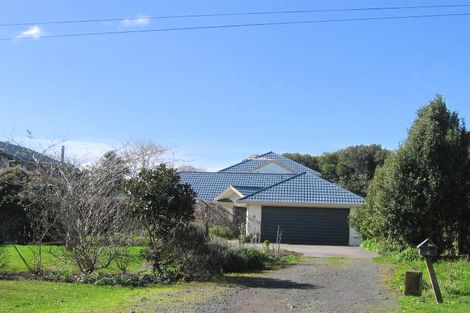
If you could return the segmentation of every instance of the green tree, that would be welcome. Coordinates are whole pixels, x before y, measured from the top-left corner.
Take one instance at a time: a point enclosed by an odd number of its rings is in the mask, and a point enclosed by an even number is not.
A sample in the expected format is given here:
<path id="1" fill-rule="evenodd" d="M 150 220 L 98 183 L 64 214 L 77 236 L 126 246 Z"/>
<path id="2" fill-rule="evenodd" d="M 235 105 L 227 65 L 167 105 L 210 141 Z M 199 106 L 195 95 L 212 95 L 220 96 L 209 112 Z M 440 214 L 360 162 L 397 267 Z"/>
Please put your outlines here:
<path id="1" fill-rule="evenodd" d="M 442 97 L 438 95 L 434 100 L 418 111 L 418 116 L 409 130 L 408 137 L 398 150 L 387 158 L 383 167 L 378 170 L 368 192 L 367 203 L 364 209 L 353 221 L 364 238 L 374 237 L 395 245 L 402 246 L 415 245 L 427 238 L 431 238 L 441 248 L 450 252 L 470 253 L 470 210 L 469 206 L 470 186 L 470 135 L 456 113 L 449 111 Z"/>
<path id="2" fill-rule="evenodd" d="M 190 223 L 194 218 L 194 214 L 195 194 L 188 184 L 180 184 L 180 178 L 175 169 L 170 169 L 163 164 L 153 169 L 144 169 L 133 179 L 128 183 L 127 190 L 132 199 L 132 210 L 134 215 L 142 224 L 145 229 L 149 239 L 149 257 L 153 262 L 154 269 L 162 274 L 162 267 L 173 261 L 171 251 L 168 247 L 169 242 L 175 244 L 175 240 L 180 236 L 183 230 L 188 229 Z"/>
<path id="3" fill-rule="evenodd" d="M 319 156 L 313 156 L 308 154 L 288 153 L 282 154 L 285 156 L 304 165 L 320 172 L 322 177 L 362 196 L 366 196 L 368 186 L 370 181 L 374 176 L 376 167 L 383 165 L 385 159 L 389 151 L 376 144 L 370 145 L 361 145 L 353 146 L 333 152 L 325 153 Z"/>
<path id="4" fill-rule="evenodd" d="M 309 154 L 291 153 L 283 153 L 283 157 L 284 156 L 294 161 L 304 165 L 316 171 L 320 170 L 318 162 L 318 157 Z"/>
<path id="5" fill-rule="evenodd" d="M 383 165 L 389 151 L 381 147 L 380 145 L 373 144 L 371 145 L 361 145 L 349 147 L 341 150 L 337 152 L 338 156 L 338 161 L 336 167 L 336 173 L 339 185 L 362 196 L 366 196 L 369 183 L 373 178 L 377 167 Z"/>

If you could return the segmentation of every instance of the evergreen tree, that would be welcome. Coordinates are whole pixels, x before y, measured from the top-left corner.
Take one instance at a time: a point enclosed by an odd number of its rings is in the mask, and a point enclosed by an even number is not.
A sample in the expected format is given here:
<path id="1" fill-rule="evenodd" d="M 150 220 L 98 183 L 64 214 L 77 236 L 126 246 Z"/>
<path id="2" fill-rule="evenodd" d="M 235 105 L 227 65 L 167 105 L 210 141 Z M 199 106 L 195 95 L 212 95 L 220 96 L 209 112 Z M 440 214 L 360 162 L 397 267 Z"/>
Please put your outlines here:
<path id="1" fill-rule="evenodd" d="M 365 238 L 375 237 L 400 246 L 415 245 L 430 237 L 440 248 L 449 252 L 469 253 L 470 215 L 469 199 L 470 193 L 470 135 L 456 112 L 450 112 L 441 96 L 437 96 L 434 100 L 418 111 L 418 116 L 409 130 L 408 137 L 398 150 L 387 158 L 383 167 L 378 169 L 369 189 L 365 209 L 352 221 Z"/>

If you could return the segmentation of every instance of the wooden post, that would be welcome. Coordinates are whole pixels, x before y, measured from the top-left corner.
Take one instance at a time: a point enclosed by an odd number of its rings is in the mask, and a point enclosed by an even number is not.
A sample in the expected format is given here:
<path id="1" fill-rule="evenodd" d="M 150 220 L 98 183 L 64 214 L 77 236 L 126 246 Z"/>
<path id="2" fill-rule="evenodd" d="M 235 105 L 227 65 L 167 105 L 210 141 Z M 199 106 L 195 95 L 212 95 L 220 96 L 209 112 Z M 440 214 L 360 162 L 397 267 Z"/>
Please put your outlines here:
<path id="1" fill-rule="evenodd" d="M 419 271 L 410 270 L 406 272 L 405 281 L 405 287 L 404 294 L 406 295 L 421 296 L 422 292 L 422 273 L 423 272 Z"/>
<path id="2" fill-rule="evenodd" d="M 443 303 L 443 300 L 436 275 L 433 265 L 432 261 L 432 257 L 425 257 L 426 264 L 428 269 L 432 285 L 434 291 L 435 297 L 436 302 L 439 304 Z"/>

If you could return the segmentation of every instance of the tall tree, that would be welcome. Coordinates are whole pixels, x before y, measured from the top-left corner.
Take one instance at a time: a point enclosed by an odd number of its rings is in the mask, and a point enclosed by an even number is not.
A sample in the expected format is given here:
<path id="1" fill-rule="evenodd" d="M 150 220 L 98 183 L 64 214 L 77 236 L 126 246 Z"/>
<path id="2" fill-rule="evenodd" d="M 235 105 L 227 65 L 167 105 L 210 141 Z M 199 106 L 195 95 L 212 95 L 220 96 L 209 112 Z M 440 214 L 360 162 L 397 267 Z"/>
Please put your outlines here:
<path id="1" fill-rule="evenodd" d="M 314 156 L 307 154 L 289 153 L 285 153 L 284 156 L 320 172 L 322 177 L 362 196 L 366 196 L 369 182 L 374 176 L 376 167 L 383 165 L 385 159 L 389 152 L 388 150 L 382 148 L 380 145 L 373 144 L 371 145 L 361 145 L 353 146 L 333 152 L 325 153 L 319 156 Z"/>
<path id="2" fill-rule="evenodd" d="M 470 135 L 456 112 L 450 112 L 441 96 L 437 96 L 434 100 L 418 111 L 418 116 L 409 130 L 408 137 L 398 150 L 389 157 L 382 168 L 378 170 L 369 190 L 366 207 L 354 223 L 364 237 L 377 237 L 401 246 L 414 245 L 429 237 L 441 248 L 451 252 L 466 253 L 470 252 L 470 210 L 469 206 L 470 188 Z"/>
<path id="3" fill-rule="evenodd" d="M 308 154 L 292 153 L 283 153 L 283 157 L 284 156 L 294 161 L 304 165 L 316 171 L 320 170 L 318 162 L 318 158 L 319 157 Z"/>

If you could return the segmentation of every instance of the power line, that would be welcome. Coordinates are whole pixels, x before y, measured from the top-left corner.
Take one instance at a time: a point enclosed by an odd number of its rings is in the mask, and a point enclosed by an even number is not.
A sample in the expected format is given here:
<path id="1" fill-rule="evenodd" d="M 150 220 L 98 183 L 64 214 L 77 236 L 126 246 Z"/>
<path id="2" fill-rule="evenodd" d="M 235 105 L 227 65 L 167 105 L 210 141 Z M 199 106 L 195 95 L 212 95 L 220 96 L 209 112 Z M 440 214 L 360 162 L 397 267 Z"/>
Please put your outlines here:
<path id="1" fill-rule="evenodd" d="M 53 38 L 76 37 L 96 36 L 103 35 L 131 34 L 140 33 L 166 32 L 175 31 L 202 30 L 252 27 L 271 26 L 285 25 L 306 24 L 328 23 L 343 22 L 368 21 L 391 20 L 426 18 L 447 17 L 470 16 L 470 12 L 466 12 L 464 13 L 434 14 L 418 15 L 390 16 L 375 17 L 353 18 L 330 19 L 316 20 L 293 21 L 279 22 L 256 23 L 238 24 L 214 25 L 201 26 L 168 28 L 146 29 L 138 30 L 116 31 L 95 32 L 73 33 L 68 34 L 46 35 L 38 38 Z M 33 38 L 21 37 L 5 37 L 0 39 L 0 41 L 3 41 L 19 39 L 31 39 Z"/>
<path id="2" fill-rule="evenodd" d="M 116 18 L 84 19 L 31 22 L 7 23 L 0 24 L 0 27 L 22 26 L 33 25 L 64 24 L 92 23 L 97 22 L 111 22 L 127 20 L 132 21 L 141 18 L 145 18 L 150 20 L 155 19 L 178 19 L 191 18 L 214 17 L 243 16 L 290 14 L 313 13 L 343 12 L 366 11 L 406 10 L 423 9 L 450 8 L 465 8 L 470 7 L 470 4 L 449 4 L 445 5 L 428 5 L 406 6 L 380 7 L 347 8 L 312 9 L 302 10 L 265 11 L 249 12 L 221 13 L 196 14 L 180 15 L 154 16 L 148 16 L 133 18 L 124 17 Z"/>

